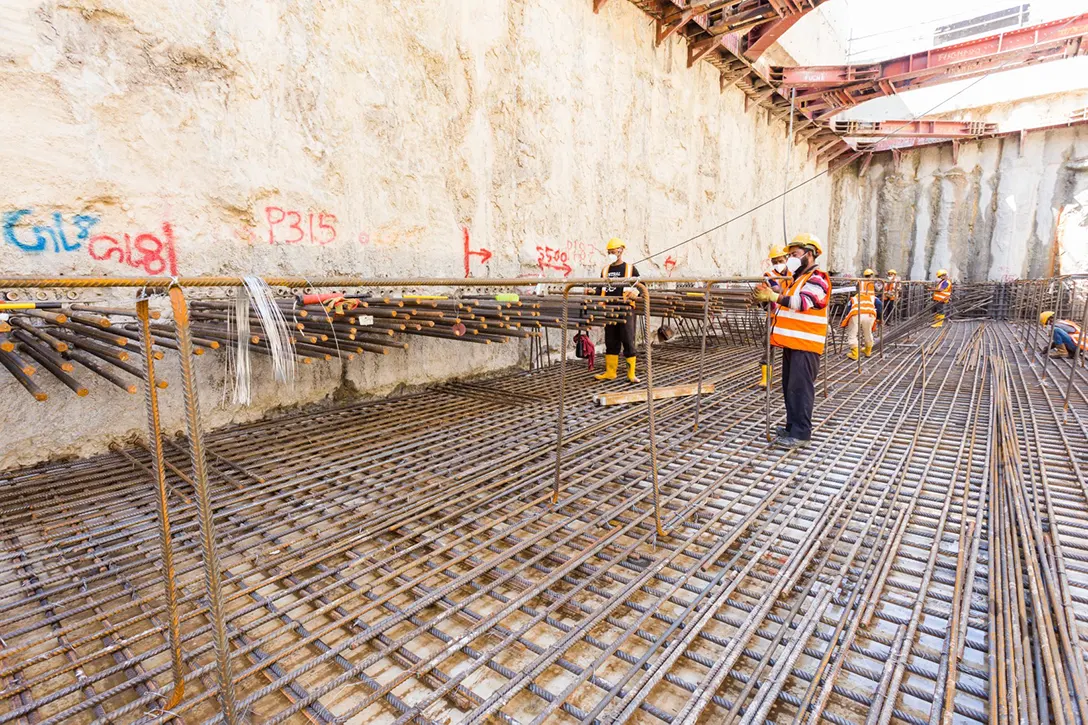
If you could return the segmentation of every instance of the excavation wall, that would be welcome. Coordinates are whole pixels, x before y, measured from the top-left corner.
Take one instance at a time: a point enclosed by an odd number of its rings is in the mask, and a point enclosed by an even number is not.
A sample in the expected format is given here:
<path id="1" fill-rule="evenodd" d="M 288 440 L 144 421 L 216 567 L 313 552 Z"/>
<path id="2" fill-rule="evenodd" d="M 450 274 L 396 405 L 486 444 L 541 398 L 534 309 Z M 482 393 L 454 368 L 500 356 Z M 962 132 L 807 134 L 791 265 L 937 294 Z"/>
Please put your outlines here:
<path id="1" fill-rule="evenodd" d="M 931 278 L 938 268 L 947 268 L 955 280 L 976 281 L 1040 276 L 1054 272 L 1088 272 L 1086 221 L 1088 209 L 1088 126 L 1083 125 L 1029 133 L 1022 139 L 1014 135 L 961 144 L 956 159 L 951 145 L 940 145 L 902 153 L 897 160 L 891 153 L 878 155 L 863 175 L 858 164 L 836 174 L 831 238 L 833 268 L 853 272 L 871 266 L 883 271 L 890 267 L 913 278 Z"/>
<path id="2" fill-rule="evenodd" d="M 719 91 L 717 72 L 704 62 L 687 69 L 684 41 L 675 38 L 655 47 L 653 25 L 633 4 L 612 1 L 596 16 L 589 0 L 436 0 L 366 4 L 304 1 L 225 5 L 208 0 L 161 3 L 144 0 L 78 0 L 61 4 L 26 0 L 7 4 L 0 17 L 15 42 L 0 49 L 3 235 L 0 271 L 36 275 L 249 274 L 485 277 L 489 276 L 595 274 L 603 262 L 602 239 L 624 237 L 635 260 L 666 248 L 781 191 L 787 173 L 795 181 L 818 171 L 801 151 L 787 164 L 786 129 L 760 111 L 747 111 L 740 90 Z M 221 354 L 201 359 L 202 410 L 211 425 L 258 416 L 274 407 L 386 392 L 397 387 L 516 365 L 522 348 L 413 341 L 409 352 L 340 364 L 304 366 L 293 390 L 272 383 L 263 359 L 255 360 L 256 398 L 244 409 L 230 405 Z M 85 400 L 49 385 L 50 401 L 37 404 L 6 375 L 0 377 L 0 396 L 8 407 L 0 431 L 5 441 L 0 466 L 51 455 L 85 453 L 143 427 L 142 400 L 100 383 Z M 757 273 L 767 245 L 780 239 L 782 208 L 773 204 L 693 243 L 638 265 L 644 275 Z M 790 230 L 828 234 L 832 181 L 821 177 L 789 203 Z M 180 424 L 176 366 L 167 360 L 166 426 Z"/>

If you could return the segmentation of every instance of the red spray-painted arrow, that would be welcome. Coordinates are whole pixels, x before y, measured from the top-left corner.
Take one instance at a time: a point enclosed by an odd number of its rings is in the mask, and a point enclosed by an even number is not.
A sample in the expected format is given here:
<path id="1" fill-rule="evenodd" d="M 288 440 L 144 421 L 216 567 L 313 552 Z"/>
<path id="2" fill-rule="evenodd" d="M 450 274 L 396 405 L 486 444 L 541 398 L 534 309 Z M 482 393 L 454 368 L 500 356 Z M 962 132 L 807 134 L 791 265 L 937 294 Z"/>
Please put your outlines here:
<path id="1" fill-rule="evenodd" d="M 464 260 L 464 266 L 465 278 L 470 277 L 470 260 L 473 255 L 480 257 L 480 264 L 485 263 L 492 257 L 492 253 L 488 249 L 470 250 L 470 234 L 467 226 L 462 226 L 463 238 Z"/>

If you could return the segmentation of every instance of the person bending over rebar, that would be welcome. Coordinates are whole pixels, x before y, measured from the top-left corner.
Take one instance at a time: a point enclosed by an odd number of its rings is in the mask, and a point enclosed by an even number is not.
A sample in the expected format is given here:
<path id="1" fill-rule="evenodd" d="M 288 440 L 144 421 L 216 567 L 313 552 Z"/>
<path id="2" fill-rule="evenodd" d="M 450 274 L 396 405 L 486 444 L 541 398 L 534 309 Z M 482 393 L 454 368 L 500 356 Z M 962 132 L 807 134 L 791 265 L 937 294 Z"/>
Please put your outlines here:
<path id="1" fill-rule="evenodd" d="M 624 321 L 605 324 L 604 334 L 606 351 L 604 372 L 595 376 L 596 380 L 611 380 L 617 377 L 619 355 L 622 349 L 627 365 L 627 380 L 633 383 L 640 382 L 635 373 L 636 365 L 636 353 L 635 340 L 636 320 L 635 313 L 633 309 L 626 311 Z M 606 245 L 609 261 L 602 271 L 601 277 L 605 279 L 615 279 L 636 278 L 640 275 L 634 265 L 623 261 L 625 246 L 623 241 L 618 238 L 611 238 Z M 598 287 L 598 295 L 615 297 L 621 296 L 626 300 L 634 300 L 639 296 L 636 288 L 616 286 L 610 284 Z"/>
<path id="2" fill-rule="evenodd" d="M 780 293 L 787 289 L 792 278 L 788 270 L 787 261 L 788 256 L 786 248 L 778 246 L 772 246 L 769 255 L 769 260 L 772 265 L 772 269 L 764 272 L 763 276 L 768 288 Z M 771 360 L 765 347 L 760 361 L 761 377 L 758 387 L 765 388 L 769 385 L 771 374 Z M 768 310 L 773 309 L 773 303 L 767 303 Z M 773 349 L 770 354 L 773 358 Z"/>
<path id="3" fill-rule="evenodd" d="M 1079 351 L 1088 351 L 1088 336 L 1083 333 L 1077 323 L 1067 320 L 1054 320 L 1055 313 L 1051 311 L 1045 311 L 1040 314 L 1039 321 L 1042 326 L 1053 328 L 1051 334 L 1051 341 L 1044 350 L 1044 354 L 1054 350 L 1060 351 L 1064 350 L 1068 359 L 1075 359 Z"/>
<path id="4" fill-rule="evenodd" d="M 770 344 L 783 350 L 782 378 L 786 415 L 786 426 L 777 428 L 776 445 L 787 449 L 808 446 L 813 428 L 811 420 L 815 397 L 815 384 L 819 371 L 820 357 L 823 353 L 827 334 L 827 309 L 832 285 L 827 274 L 817 268 L 816 259 L 823 253 L 819 239 L 810 234 L 799 234 L 789 243 L 787 265 L 794 278 L 784 293 L 776 292 L 763 282 L 755 291 L 755 300 L 775 304 L 772 315 Z"/>

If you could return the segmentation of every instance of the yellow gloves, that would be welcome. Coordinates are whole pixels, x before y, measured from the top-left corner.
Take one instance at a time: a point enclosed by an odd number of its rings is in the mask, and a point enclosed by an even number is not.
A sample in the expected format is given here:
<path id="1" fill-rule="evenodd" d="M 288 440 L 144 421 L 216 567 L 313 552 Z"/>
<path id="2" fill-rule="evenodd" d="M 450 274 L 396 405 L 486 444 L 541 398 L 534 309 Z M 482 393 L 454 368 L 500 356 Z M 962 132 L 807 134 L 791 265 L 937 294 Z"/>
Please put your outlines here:
<path id="1" fill-rule="evenodd" d="M 776 302 L 779 296 L 777 292 L 765 285 L 759 285 L 755 290 L 753 294 L 754 299 L 759 302 Z"/>

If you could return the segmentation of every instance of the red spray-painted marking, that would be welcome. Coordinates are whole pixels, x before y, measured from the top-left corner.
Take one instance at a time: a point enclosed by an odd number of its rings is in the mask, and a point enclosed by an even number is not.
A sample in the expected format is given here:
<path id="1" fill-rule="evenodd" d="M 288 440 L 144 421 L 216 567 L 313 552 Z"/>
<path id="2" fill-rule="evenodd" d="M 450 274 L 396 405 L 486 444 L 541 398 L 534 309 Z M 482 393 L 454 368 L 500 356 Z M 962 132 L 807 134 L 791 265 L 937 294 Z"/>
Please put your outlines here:
<path id="1" fill-rule="evenodd" d="M 465 278 L 469 278 L 471 273 L 470 268 L 470 260 L 473 255 L 479 256 L 481 264 L 485 263 L 491 258 L 492 254 L 489 250 L 482 248 L 479 250 L 470 250 L 470 234 L 467 226 L 462 226 L 463 245 L 464 255 L 464 266 Z"/>

